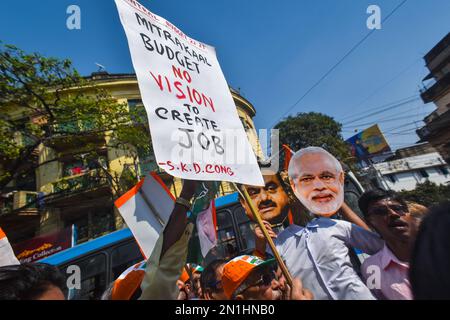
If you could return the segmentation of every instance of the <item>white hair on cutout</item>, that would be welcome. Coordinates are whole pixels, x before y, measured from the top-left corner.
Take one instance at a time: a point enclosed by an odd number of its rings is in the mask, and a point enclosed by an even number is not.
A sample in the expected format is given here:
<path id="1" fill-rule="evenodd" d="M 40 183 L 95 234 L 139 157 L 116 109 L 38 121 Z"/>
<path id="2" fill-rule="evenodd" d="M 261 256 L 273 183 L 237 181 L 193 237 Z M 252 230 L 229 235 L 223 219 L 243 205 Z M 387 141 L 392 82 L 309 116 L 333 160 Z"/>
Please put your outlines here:
<path id="1" fill-rule="evenodd" d="M 292 157 L 289 164 L 288 170 L 288 174 L 290 178 L 290 179 L 294 179 L 298 177 L 297 166 L 294 164 L 300 160 L 300 158 L 306 154 L 310 154 L 319 153 L 326 155 L 332 159 L 335 164 L 337 172 L 339 173 L 343 172 L 343 169 L 341 163 L 330 153 L 324 149 L 320 147 L 308 147 L 300 150 L 295 153 Z"/>

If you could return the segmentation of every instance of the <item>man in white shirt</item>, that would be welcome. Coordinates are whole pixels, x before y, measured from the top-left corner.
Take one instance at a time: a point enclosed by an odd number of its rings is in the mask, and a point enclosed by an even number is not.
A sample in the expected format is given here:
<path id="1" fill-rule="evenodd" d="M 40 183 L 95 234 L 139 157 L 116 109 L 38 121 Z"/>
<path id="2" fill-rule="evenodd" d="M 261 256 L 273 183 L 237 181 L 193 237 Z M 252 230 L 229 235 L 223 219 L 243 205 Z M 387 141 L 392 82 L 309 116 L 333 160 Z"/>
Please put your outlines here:
<path id="1" fill-rule="evenodd" d="M 382 249 L 384 243 L 378 235 L 345 221 L 334 220 L 329 218 L 339 210 L 343 203 L 344 172 L 339 161 L 322 148 L 310 147 L 299 151 L 292 157 L 289 167 L 289 175 L 293 191 L 299 199 L 317 218 L 308 223 L 305 228 L 295 225 L 291 225 L 276 237 L 275 244 L 293 277 L 302 279 L 304 286 L 313 292 L 315 299 L 333 300 L 350 299 L 375 299 L 353 268 L 350 260 L 348 245 L 369 254 L 372 254 Z"/>

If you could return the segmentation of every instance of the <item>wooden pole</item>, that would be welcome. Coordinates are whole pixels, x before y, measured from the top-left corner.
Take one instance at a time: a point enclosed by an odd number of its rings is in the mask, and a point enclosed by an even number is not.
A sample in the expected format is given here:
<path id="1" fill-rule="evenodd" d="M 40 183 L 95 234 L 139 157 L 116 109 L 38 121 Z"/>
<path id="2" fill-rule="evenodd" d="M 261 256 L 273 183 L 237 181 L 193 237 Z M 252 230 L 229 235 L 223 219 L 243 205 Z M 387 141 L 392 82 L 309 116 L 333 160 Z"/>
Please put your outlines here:
<path id="1" fill-rule="evenodd" d="M 267 230 L 262 220 L 249 195 L 245 186 L 242 184 L 240 188 L 234 184 L 234 185 L 241 193 L 244 197 L 245 200 L 249 206 L 255 221 L 256 221 L 263 233 L 274 255 L 287 282 L 291 288 L 293 282 L 292 277 L 287 268 L 284 262 L 276 249 L 275 245 L 272 239 L 269 235 Z"/>

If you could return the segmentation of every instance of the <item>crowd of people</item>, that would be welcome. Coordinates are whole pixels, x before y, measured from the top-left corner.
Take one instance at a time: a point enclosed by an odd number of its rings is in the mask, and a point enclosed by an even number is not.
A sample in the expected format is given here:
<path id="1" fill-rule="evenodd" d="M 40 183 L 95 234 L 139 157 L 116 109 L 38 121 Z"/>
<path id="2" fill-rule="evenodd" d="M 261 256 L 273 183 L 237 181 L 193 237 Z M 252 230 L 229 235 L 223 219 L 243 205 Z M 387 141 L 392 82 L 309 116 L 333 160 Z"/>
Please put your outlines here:
<path id="1" fill-rule="evenodd" d="M 185 181 L 170 218 L 149 259 L 132 266 L 110 285 L 102 296 L 103 300 L 272 300 L 375 300 L 450 299 L 450 202 L 429 209 L 417 203 L 407 202 L 397 193 L 380 189 L 369 190 L 360 197 L 358 203 L 362 216 L 354 212 L 344 201 L 345 172 L 337 159 L 321 148 L 311 147 L 299 151 L 291 158 L 288 171 L 264 176 L 265 187 L 245 186 L 249 195 L 290 276 L 283 272 L 260 226 L 256 223 L 254 228 L 255 244 L 251 253 L 216 258 L 202 266 L 187 262 L 188 243 L 193 231 L 193 223 L 188 220 L 187 215 L 197 182 Z M 64 299 L 64 280 L 55 267 L 37 263 L 0 267 L 0 299 Z M 249 217 L 255 219 L 249 206 L 241 194 L 241 202 Z"/>

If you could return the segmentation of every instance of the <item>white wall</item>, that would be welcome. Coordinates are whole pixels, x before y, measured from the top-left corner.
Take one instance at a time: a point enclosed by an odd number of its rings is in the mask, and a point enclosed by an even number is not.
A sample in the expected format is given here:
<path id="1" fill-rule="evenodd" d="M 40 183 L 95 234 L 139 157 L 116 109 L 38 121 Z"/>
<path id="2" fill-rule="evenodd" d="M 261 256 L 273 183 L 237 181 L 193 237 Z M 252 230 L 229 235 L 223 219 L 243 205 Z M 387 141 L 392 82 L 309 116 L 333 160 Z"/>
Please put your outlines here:
<path id="1" fill-rule="evenodd" d="M 407 190 L 412 190 L 416 188 L 417 183 L 422 183 L 428 180 L 437 184 L 446 184 L 450 183 L 450 167 L 445 163 L 439 153 L 430 153 L 425 155 L 415 156 L 393 161 L 375 164 L 375 168 L 383 175 L 384 181 L 381 185 L 386 185 L 391 189 L 396 191 Z M 444 174 L 438 167 L 446 167 L 449 174 Z M 423 170 L 428 174 L 427 178 L 423 177 L 420 171 Z M 391 181 L 390 177 L 394 178 L 395 182 Z"/>
<path id="2" fill-rule="evenodd" d="M 396 191 L 407 190 L 412 190 L 416 188 L 417 183 L 422 183 L 428 180 L 437 184 L 445 184 L 450 183 L 450 174 L 445 175 L 437 168 L 427 168 L 423 170 L 425 170 L 430 176 L 427 178 L 422 177 L 420 171 L 416 170 L 391 174 L 394 177 L 395 181 L 393 184 L 388 176 L 384 176 L 385 183 L 387 184 L 389 188 Z"/>

